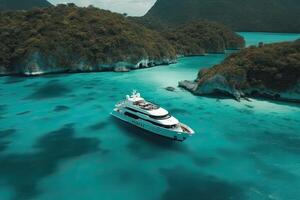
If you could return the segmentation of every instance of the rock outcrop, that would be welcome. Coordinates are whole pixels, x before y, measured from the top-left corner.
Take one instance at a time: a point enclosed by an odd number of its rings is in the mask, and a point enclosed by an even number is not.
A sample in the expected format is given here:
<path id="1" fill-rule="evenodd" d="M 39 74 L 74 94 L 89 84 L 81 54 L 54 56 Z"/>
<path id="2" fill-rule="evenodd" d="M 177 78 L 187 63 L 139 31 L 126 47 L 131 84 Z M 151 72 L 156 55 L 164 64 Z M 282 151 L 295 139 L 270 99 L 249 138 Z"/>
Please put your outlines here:
<path id="1" fill-rule="evenodd" d="M 291 101 L 300 103 L 300 40 L 293 42 L 287 42 L 262 46 L 260 47 L 252 47 L 244 49 L 237 53 L 235 53 L 228 57 L 224 62 L 209 69 L 203 69 L 199 71 L 198 78 L 194 81 L 183 81 L 179 83 L 179 85 L 197 95 L 223 95 L 230 96 L 238 100 L 244 97 L 250 96 L 267 98 L 277 100 Z"/>

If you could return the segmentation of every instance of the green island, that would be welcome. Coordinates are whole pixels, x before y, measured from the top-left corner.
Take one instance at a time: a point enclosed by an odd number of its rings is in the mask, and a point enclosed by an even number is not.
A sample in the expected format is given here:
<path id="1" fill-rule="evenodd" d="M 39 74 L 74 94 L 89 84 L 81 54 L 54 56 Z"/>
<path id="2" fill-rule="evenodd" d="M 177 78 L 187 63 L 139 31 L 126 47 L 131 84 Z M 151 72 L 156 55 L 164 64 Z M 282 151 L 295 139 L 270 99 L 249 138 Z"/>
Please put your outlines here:
<path id="1" fill-rule="evenodd" d="M 175 47 L 177 54 L 187 56 L 198 55 L 202 55 L 208 53 L 224 53 L 225 50 L 232 49 L 236 50 L 245 47 L 245 42 L 243 38 L 235 33 L 227 27 L 219 23 L 204 20 L 200 20 L 192 21 L 182 25 L 178 26 L 168 26 L 162 22 L 153 18 L 145 18 L 133 18 L 134 21 L 143 25 L 147 27 L 158 31 Z"/>
<path id="2" fill-rule="evenodd" d="M 90 6 L 86 8 L 82 8 L 78 7 L 74 4 L 68 4 L 39 9 L 35 9 L 27 11 L 10 11 L 0 12 L 0 38 L 1 42 L 0 63 L 0 74 L 4 75 L 11 74 L 18 74 L 35 75 L 47 73 L 70 72 L 109 71 L 129 71 L 129 70 L 171 63 L 175 62 L 177 55 L 203 54 L 210 52 L 224 52 L 225 49 L 232 48 L 240 48 L 244 46 L 244 40 L 237 34 L 222 25 L 206 22 L 195 22 L 181 29 L 164 29 L 164 31 L 151 30 L 140 23 L 138 23 L 123 15 L 100 9 Z M 185 33 L 189 36 L 184 37 Z"/>
<path id="3" fill-rule="evenodd" d="M 231 28 L 236 31 L 265 32 L 300 32 L 300 11 L 299 13 L 300 4 L 299 0 L 234 0 L 200 0 L 157 0 L 155 4 L 145 16 L 144 15 L 145 20 L 150 19 L 171 26 L 183 24 L 195 20 L 204 19 L 221 23 Z"/>
<path id="4" fill-rule="evenodd" d="M 293 42 L 287 42 L 265 45 L 261 44 L 257 47 L 250 47 L 233 54 L 227 58 L 220 64 L 208 69 L 202 69 L 199 71 L 197 79 L 194 81 L 181 81 L 179 85 L 197 95 L 224 95 L 233 97 L 238 100 L 244 97 L 252 96 L 269 98 L 273 99 L 300 102 L 300 39 Z"/>

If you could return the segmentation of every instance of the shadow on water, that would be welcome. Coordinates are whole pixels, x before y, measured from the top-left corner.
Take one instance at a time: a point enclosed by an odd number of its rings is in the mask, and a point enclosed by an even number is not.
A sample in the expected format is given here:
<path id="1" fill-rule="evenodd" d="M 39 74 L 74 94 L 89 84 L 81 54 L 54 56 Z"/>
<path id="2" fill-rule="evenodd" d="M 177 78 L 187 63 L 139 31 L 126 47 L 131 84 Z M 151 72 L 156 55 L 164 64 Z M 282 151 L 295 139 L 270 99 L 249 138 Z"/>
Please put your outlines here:
<path id="1" fill-rule="evenodd" d="M 183 151 L 187 151 L 186 147 L 183 143 L 179 142 L 166 138 L 160 136 L 142 129 L 118 119 L 112 117 L 111 121 L 122 130 L 122 132 L 126 134 L 129 137 L 133 139 L 133 143 L 129 144 L 129 149 L 136 150 L 137 150 L 138 145 L 140 147 L 151 148 L 152 153 L 150 154 L 156 154 L 153 150 L 161 151 L 159 150 L 177 151 L 181 152 Z"/>
<path id="2" fill-rule="evenodd" d="M 179 167 L 171 169 L 160 169 L 160 173 L 164 176 L 167 181 L 168 185 L 167 190 L 163 194 L 161 200 L 181 200 L 183 199 L 188 200 L 202 199 L 209 200 L 240 200 L 245 199 L 245 189 L 241 185 L 243 184 L 234 184 L 225 180 L 221 179 L 217 177 L 189 170 L 183 167 Z"/>
<path id="3" fill-rule="evenodd" d="M 15 153 L 0 155 L 0 179 L 5 183 L 11 186 L 15 191 L 15 200 L 22 199 L 27 200 L 35 197 L 42 191 L 39 191 L 37 186 L 40 181 L 51 174 L 55 173 L 60 162 L 90 153 L 97 152 L 105 153 L 107 151 L 100 149 L 100 140 L 96 138 L 88 138 L 82 137 L 78 138 L 74 136 L 75 130 L 72 124 L 61 127 L 60 129 L 46 134 L 38 140 L 34 146 L 38 151 L 31 153 L 25 153 L 17 154 Z M 2 135 L 12 134 L 14 131 L 9 130 L 9 131 L 2 133 Z"/>
<path id="4" fill-rule="evenodd" d="M 24 99 L 35 100 L 41 100 L 49 98 L 57 98 L 65 96 L 70 93 L 71 93 L 72 90 L 68 87 L 64 85 L 59 83 L 60 82 L 56 80 L 53 80 L 49 81 L 35 90 L 37 91 L 35 91 L 27 97 Z"/>
<path id="5" fill-rule="evenodd" d="M 201 152 L 195 152 L 188 148 L 185 142 L 179 142 L 175 141 L 162 137 L 150 132 L 144 130 L 135 126 L 114 118 L 109 120 L 121 129 L 120 130 L 129 137 L 133 139 L 128 143 L 127 148 L 130 153 L 139 159 L 143 160 L 148 159 L 153 159 L 161 157 L 165 155 L 171 156 L 170 152 L 177 154 L 172 156 L 178 156 L 176 155 L 181 154 L 191 159 L 194 164 L 199 167 L 205 167 L 217 164 L 219 160 L 215 157 L 210 157 L 205 155 Z"/>

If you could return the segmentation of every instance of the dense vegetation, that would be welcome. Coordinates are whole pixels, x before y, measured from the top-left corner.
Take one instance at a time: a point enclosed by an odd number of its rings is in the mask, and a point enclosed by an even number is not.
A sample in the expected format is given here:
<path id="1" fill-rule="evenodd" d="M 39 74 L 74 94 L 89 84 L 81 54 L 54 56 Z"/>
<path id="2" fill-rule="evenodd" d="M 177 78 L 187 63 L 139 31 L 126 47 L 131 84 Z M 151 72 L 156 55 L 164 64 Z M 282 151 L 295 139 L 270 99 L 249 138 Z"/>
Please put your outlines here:
<path id="1" fill-rule="evenodd" d="M 244 47 L 245 43 L 243 38 L 232 31 L 226 27 L 220 24 L 209 22 L 202 21 L 198 21 L 183 25 L 177 28 L 169 28 L 163 31 L 162 30 L 162 34 L 175 48 L 177 53 L 183 55 L 197 55 L 207 53 L 223 53 L 227 49 L 238 49 Z"/>
<path id="2" fill-rule="evenodd" d="M 82 70 L 101 70 L 100 64 L 109 64 L 120 61 L 135 63 L 142 59 L 149 59 L 158 60 L 175 58 L 175 52 L 173 47 L 158 33 L 145 28 L 128 20 L 122 15 L 112 13 L 92 7 L 86 8 L 79 8 L 72 4 L 67 5 L 60 5 L 56 7 L 51 7 L 43 9 L 37 9 L 25 12 L 4 12 L 0 13 L 0 71 L 4 72 L 13 72 L 24 71 L 44 67 L 79 68 Z"/>
<path id="3" fill-rule="evenodd" d="M 201 55 L 207 53 L 223 53 L 227 49 L 239 49 L 245 46 L 245 43 L 243 38 L 225 26 L 218 23 L 200 20 L 190 22 L 183 25 L 177 27 L 169 26 L 165 26 L 160 20 L 156 20 L 153 18 L 141 18 L 135 17 L 130 19 L 150 29 L 153 29 L 161 33 L 175 48 L 177 54 L 184 55 Z"/>
<path id="4" fill-rule="evenodd" d="M 184 87 L 190 90 L 196 94 L 211 94 L 218 92 L 235 96 L 237 99 L 245 94 L 264 96 L 275 98 L 290 99 L 296 100 L 300 102 L 300 40 L 292 42 L 288 42 L 273 44 L 257 47 L 249 47 L 231 55 L 220 64 L 208 69 L 204 69 L 200 70 L 197 80 L 193 83 L 186 81 L 179 83 Z"/>
<path id="5" fill-rule="evenodd" d="M 0 0 L 0 10 L 29 10 L 35 8 L 42 8 L 52 6 L 47 0 Z"/>
<path id="6" fill-rule="evenodd" d="M 289 42 L 266 45 L 262 47 L 251 47 L 244 49 L 237 53 L 235 53 L 230 56 L 221 64 L 215 66 L 204 73 L 200 73 L 199 82 L 204 81 L 216 74 L 220 74 L 225 76 L 229 83 L 233 84 L 235 87 L 243 89 L 251 87 L 260 88 L 262 89 L 267 88 L 278 91 L 283 91 L 289 89 L 294 86 L 300 81 L 300 40 L 293 42 Z"/>
<path id="7" fill-rule="evenodd" d="M 199 19 L 205 19 L 222 23 L 237 31 L 257 31 L 280 32 L 300 32 L 300 0 L 218 0 L 173 0 L 158 0 L 152 8 L 145 16 L 146 20 L 156 21 L 157 20 L 164 24 L 171 25 L 177 25 L 192 21 Z"/>
<path id="8" fill-rule="evenodd" d="M 148 60 L 142 66 L 151 66 L 159 64 L 164 64 L 175 59 L 177 54 L 186 55 L 203 54 L 209 52 L 224 52 L 225 49 L 232 48 L 236 49 L 244 46 L 244 42 L 242 38 L 224 26 L 216 23 L 204 22 L 194 22 L 179 28 L 169 28 L 159 29 L 158 26 L 154 26 L 156 30 L 151 30 L 145 27 L 143 21 L 129 19 L 122 15 L 99 9 L 93 7 L 83 8 L 76 7 L 74 4 L 69 4 L 41 9 L 36 9 L 28 11 L 10 11 L 0 13 L 0 46 L 1 50 L 0 55 L 0 71 L 2 74 L 13 73 L 23 73 L 32 74 L 36 72 L 81 71 L 92 71 L 115 70 L 117 66 L 121 71 L 125 71 L 129 68 L 137 68 L 139 61 L 144 60 Z"/>

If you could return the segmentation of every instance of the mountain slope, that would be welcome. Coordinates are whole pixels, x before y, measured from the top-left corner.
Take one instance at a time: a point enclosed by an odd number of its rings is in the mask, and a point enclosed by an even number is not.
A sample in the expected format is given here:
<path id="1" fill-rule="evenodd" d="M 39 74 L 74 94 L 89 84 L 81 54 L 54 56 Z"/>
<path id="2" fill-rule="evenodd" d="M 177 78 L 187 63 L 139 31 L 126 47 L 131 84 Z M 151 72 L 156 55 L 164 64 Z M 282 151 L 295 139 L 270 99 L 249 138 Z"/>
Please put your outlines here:
<path id="1" fill-rule="evenodd" d="M 193 55 L 201 55 L 207 53 L 223 53 L 229 49 L 242 49 L 245 45 L 245 41 L 242 37 L 226 27 L 220 24 L 211 22 L 203 21 L 199 21 L 197 22 L 193 22 L 174 28 L 166 29 L 160 33 L 175 47 L 177 54 L 186 56 Z"/>
<path id="2" fill-rule="evenodd" d="M 53 4 L 51 4 L 46 0 L 0 0 L 0 10 L 29 10 L 33 8 L 42 8 L 51 6 Z"/>
<path id="3" fill-rule="evenodd" d="M 239 35 L 227 27 L 219 23 L 211 22 L 203 20 L 199 20 L 186 23 L 177 27 L 171 26 L 165 26 L 157 20 L 151 19 L 147 19 L 138 17 L 128 18 L 136 23 L 137 23 L 150 29 L 153 29 L 161 33 L 161 35 L 167 39 L 175 48 L 178 55 L 190 56 L 193 55 L 202 55 L 206 53 L 224 53 L 225 50 L 232 49 L 239 49 L 245 47 L 245 42 L 243 38 Z"/>
<path id="4" fill-rule="evenodd" d="M 256 31 L 279 32 L 300 32 L 300 0 L 218 0 L 162 0 L 158 0 L 155 4 L 145 16 L 145 18 L 154 18 L 168 25 L 177 25 L 199 19 L 206 19 L 212 21 L 220 22 L 228 26 L 237 31 Z"/>

